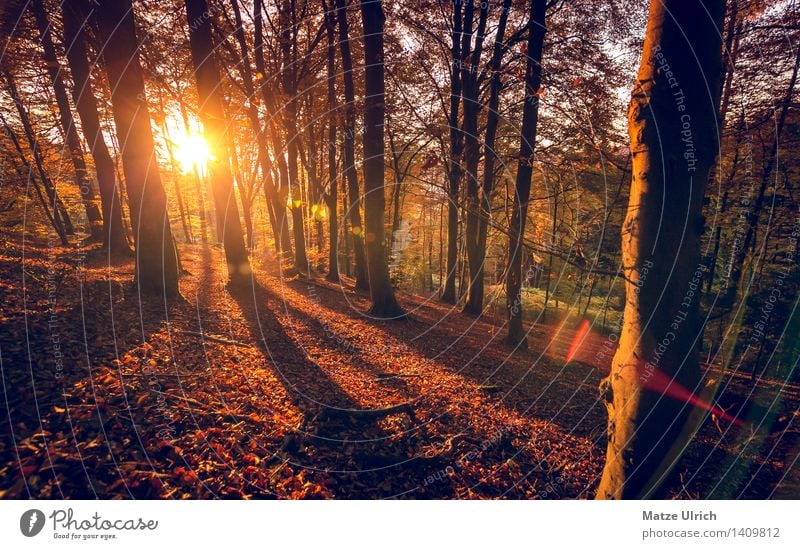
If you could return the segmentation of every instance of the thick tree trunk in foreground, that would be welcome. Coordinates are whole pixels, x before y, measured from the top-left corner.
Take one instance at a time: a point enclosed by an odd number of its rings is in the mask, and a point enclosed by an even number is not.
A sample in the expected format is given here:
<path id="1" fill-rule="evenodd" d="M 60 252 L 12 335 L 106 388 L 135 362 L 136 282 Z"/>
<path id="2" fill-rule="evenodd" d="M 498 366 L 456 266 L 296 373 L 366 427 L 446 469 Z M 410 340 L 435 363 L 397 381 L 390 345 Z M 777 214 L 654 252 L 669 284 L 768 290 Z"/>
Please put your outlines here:
<path id="1" fill-rule="evenodd" d="M 53 42 L 51 27 L 41 0 L 34 0 L 31 5 L 39 32 L 47 70 L 53 89 L 59 113 L 59 120 L 64 133 L 67 148 L 75 173 L 75 181 L 80 191 L 81 197 L 87 216 L 90 233 L 93 239 L 102 238 L 103 230 L 101 214 L 95 200 L 95 193 L 89 178 L 80 139 L 74 121 L 69 100 Z"/>
<path id="2" fill-rule="evenodd" d="M 545 0 L 531 0 L 531 11 L 528 23 L 527 58 L 525 80 L 525 97 L 514 199 L 509 227 L 508 262 L 506 282 L 508 325 L 507 343 L 515 348 L 528 348 L 523 328 L 521 293 L 523 244 L 530 191 L 533 161 L 538 122 L 539 95 L 542 73 L 541 63 L 544 38 L 546 4 Z"/>
<path id="3" fill-rule="evenodd" d="M 652 496 L 685 447 L 702 414 L 689 414 L 691 405 L 661 393 L 664 386 L 698 391 L 700 374 L 696 356 L 699 322 L 698 307 L 702 280 L 707 268 L 700 263 L 700 236 L 703 229 L 702 207 L 705 185 L 719 149 L 717 119 L 721 71 L 721 28 L 725 0 L 707 0 L 687 3 L 676 0 L 652 0 L 641 63 L 628 114 L 632 159 L 632 181 L 628 210 L 622 233 L 623 269 L 626 279 L 626 302 L 622 332 L 609 377 L 603 383 L 609 416 L 607 459 L 596 498 L 640 498 Z"/>
<path id="4" fill-rule="evenodd" d="M 200 108 L 200 118 L 203 124 L 205 138 L 212 153 L 212 157 L 208 164 L 210 180 L 216 208 L 222 218 L 221 229 L 230 282 L 234 282 L 250 275 L 251 271 L 237 205 L 233 189 L 233 178 L 230 170 L 227 125 L 220 89 L 219 74 L 212 39 L 206 0 L 185 0 L 190 34 L 190 45 Z"/>
<path id="5" fill-rule="evenodd" d="M 356 288 L 362 290 L 369 289 L 363 237 L 363 229 L 360 212 L 361 202 L 359 191 L 358 178 L 355 166 L 355 95 L 353 77 L 352 57 L 350 48 L 349 33 L 345 0 L 336 0 L 336 7 L 339 30 L 339 43 L 342 62 L 342 68 L 345 102 L 345 111 L 343 133 L 344 174 L 346 178 L 349 201 L 349 207 L 347 215 L 350 221 L 350 228 L 355 260 L 355 268 Z"/>
<path id="6" fill-rule="evenodd" d="M 455 286 L 458 254 L 458 226 L 459 190 L 462 173 L 461 159 L 463 146 L 463 137 L 459 128 L 459 110 L 461 95 L 461 85 L 460 68 L 462 64 L 461 47 L 462 23 L 462 2 L 453 2 L 453 25 L 451 49 L 451 78 L 449 124 L 450 160 L 448 172 L 447 256 L 445 280 L 441 298 L 446 303 L 454 304 L 456 300 Z"/>
<path id="7" fill-rule="evenodd" d="M 174 297 L 178 295 L 178 258 L 168 217 L 167 199 L 161 179 L 154 148 L 154 143 L 141 66 L 139 60 L 135 21 L 130 0 L 101 0 L 95 12 L 103 46 L 102 53 L 111 91 L 111 102 L 130 205 L 130 211 L 136 247 L 136 276 L 140 290 Z"/>
<path id="8" fill-rule="evenodd" d="M 66 53 L 73 81 L 73 97 L 82 125 L 84 135 L 88 142 L 95 166 L 100 193 L 103 223 L 103 244 L 112 255 L 131 255 L 131 250 L 123 221 L 122 202 L 117 184 L 114 162 L 102 133 L 98 109 L 92 86 L 86 44 L 86 38 L 82 27 L 86 24 L 85 15 L 76 1 L 62 3 L 62 8 Z"/>
<path id="9" fill-rule="evenodd" d="M 384 226 L 385 208 L 384 163 L 384 123 L 385 117 L 384 46 L 383 42 L 384 16 L 381 0 L 360 0 L 364 32 L 365 86 L 364 128 L 363 145 L 364 157 L 366 252 L 370 291 L 372 302 L 371 314 L 383 318 L 396 318 L 404 313 L 396 300 L 390 279 L 386 254 L 386 243 Z"/>

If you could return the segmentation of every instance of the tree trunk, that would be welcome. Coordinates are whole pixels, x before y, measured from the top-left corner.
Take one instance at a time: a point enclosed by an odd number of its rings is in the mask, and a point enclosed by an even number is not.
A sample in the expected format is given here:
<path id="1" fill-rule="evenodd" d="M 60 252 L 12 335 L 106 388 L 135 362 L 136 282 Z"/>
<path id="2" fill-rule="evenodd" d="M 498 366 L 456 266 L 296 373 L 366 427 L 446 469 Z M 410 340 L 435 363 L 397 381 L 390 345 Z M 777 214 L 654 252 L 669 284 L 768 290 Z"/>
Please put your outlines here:
<path id="1" fill-rule="evenodd" d="M 221 229 L 230 282 L 241 282 L 249 279 L 251 271 L 237 205 L 233 190 L 233 179 L 230 169 L 227 130 L 228 125 L 219 86 L 219 74 L 213 44 L 206 0 L 186 0 L 187 17 L 190 31 L 190 45 L 200 108 L 199 115 L 203 124 L 205 137 L 212 155 L 208 163 L 210 180 L 216 208 L 222 218 Z"/>
<path id="2" fill-rule="evenodd" d="M 282 142 L 273 122 L 269 122 L 269 129 L 278 171 L 278 186 L 274 185 L 276 178 L 272 177 L 274 193 L 269 189 L 276 220 L 280 250 L 280 255 L 287 258 L 292 252 L 292 247 L 288 224 L 288 216 L 286 210 L 286 202 L 288 195 L 288 175 L 284 158 Z M 267 87 L 266 68 L 263 50 L 263 12 L 264 8 L 262 0 L 254 0 L 254 56 L 257 73 L 260 75 L 258 87 L 261 92 L 263 102 L 272 120 L 276 115 L 271 90 Z M 264 162 L 270 173 L 275 174 L 269 162 L 269 156 L 265 151 Z M 265 128 L 262 132 L 262 137 L 266 143 Z"/>
<path id="3" fill-rule="evenodd" d="M 168 219 L 168 206 L 157 163 L 142 71 L 138 55 L 138 44 L 131 0 L 101 0 L 95 12 L 101 35 L 101 42 L 105 47 L 102 53 L 110 87 L 112 108 L 121 153 L 136 247 L 136 276 L 141 291 L 160 293 L 168 297 L 179 296 L 177 252 Z"/>
<path id="4" fill-rule="evenodd" d="M 448 205 L 447 228 L 447 258 L 445 280 L 441 298 L 445 303 L 454 304 L 456 300 L 456 283 L 458 252 L 458 226 L 459 204 L 459 190 L 462 173 L 461 158 L 463 146 L 463 137 L 459 128 L 459 110 L 461 95 L 461 85 L 460 68 L 462 63 L 461 48 L 462 22 L 462 2 L 453 2 L 453 26 L 451 52 L 451 78 L 449 123 L 450 163 L 448 169 L 448 187 L 447 191 Z M 467 2 L 467 11 L 473 10 L 472 2 Z"/>
<path id="5" fill-rule="evenodd" d="M 476 219 L 475 240 L 470 258 L 471 266 L 470 283 L 465 312 L 478 314 L 483 310 L 484 292 L 484 278 L 486 255 L 486 246 L 489 222 L 491 215 L 491 194 L 494 184 L 495 141 L 499 119 L 499 99 L 502 83 L 500 70 L 503 56 L 506 49 L 504 38 L 509 13 L 511 6 L 511 0 L 503 0 L 489 68 L 491 76 L 488 109 L 484 143 L 484 169 L 480 196 L 476 196 L 474 207 L 477 212 Z M 468 238 L 471 231 L 468 229 Z"/>
<path id="6" fill-rule="evenodd" d="M 551 283 L 553 271 L 554 252 L 556 247 L 558 220 L 558 203 L 561 190 L 561 180 L 559 176 L 559 187 L 554 194 L 552 227 L 551 228 L 550 251 L 548 259 L 548 263 L 547 276 L 545 284 L 545 296 L 542 314 L 542 323 L 546 321 L 548 306 L 551 295 Z"/>
<path id="7" fill-rule="evenodd" d="M 179 181 L 179 174 L 178 163 L 175 157 L 169 130 L 166 121 L 166 117 L 162 116 L 160 122 L 161 130 L 166 147 L 172 173 L 172 177 L 175 188 L 175 194 L 177 199 L 181 223 L 184 234 L 185 242 L 193 242 L 190 226 L 188 220 L 181 189 Z M 160 105 L 163 111 L 163 102 L 160 97 Z"/>
<path id="8" fill-rule="evenodd" d="M 335 83 L 335 27 L 336 21 L 333 9 L 333 1 L 331 0 L 331 5 L 325 4 L 325 19 L 327 39 L 327 86 L 328 132 L 327 154 L 328 162 L 328 191 L 325 196 L 328 214 L 329 250 L 327 279 L 335 282 L 339 281 L 338 253 L 338 178 L 336 160 L 336 148 L 337 132 L 336 109 L 337 105 Z"/>
<path id="9" fill-rule="evenodd" d="M 270 224 L 273 234 L 277 255 L 281 254 L 281 246 L 280 225 L 277 218 L 280 208 L 277 204 L 279 200 L 272 174 L 272 164 L 267 145 L 266 137 L 261 124 L 257 103 L 258 97 L 255 91 L 254 81 L 250 63 L 250 56 L 245 34 L 238 0 L 232 0 L 231 4 L 234 12 L 234 19 L 236 26 L 235 33 L 241 52 L 241 57 L 236 60 L 241 68 L 242 80 L 245 93 L 249 99 L 246 103 L 246 111 L 251 128 L 255 135 L 258 149 L 257 159 L 261 168 L 265 197 L 268 204 L 267 208 Z M 257 35 L 261 37 L 261 6 L 257 1 L 256 6 L 256 16 L 258 23 L 256 27 Z M 251 226 L 248 230 L 248 239 L 252 241 Z M 262 78 L 264 73 L 259 72 Z M 248 247 L 252 247 L 251 241 Z"/>
<path id="10" fill-rule="evenodd" d="M 725 0 L 710 0 L 688 3 L 675 0 L 654 0 L 651 4 L 640 69 L 628 112 L 632 160 L 632 178 L 629 205 L 622 233 L 622 268 L 626 278 L 626 302 L 623 327 L 609 377 L 601 384 L 609 414 L 607 459 L 597 494 L 598 499 L 644 498 L 657 495 L 658 487 L 680 455 L 702 414 L 690 414 L 689 404 L 663 393 L 675 388 L 693 393 L 699 389 L 700 373 L 696 357 L 699 322 L 700 285 L 707 269 L 700 261 L 700 236 L 703 230 L 702 208 L 705 185 L 719 149 L 716 117 L 719 106 L 721 67 L 721 29 Z"/>
<path id="11" fill-rule="evenodd" d="M 719 113 L 719 124 L 721 133 L 725 134 L 725 126 L 735 70 L 736 62 L 738 57 L 740 38 L 742 31 L 743 19 L 738 16 L 738 0 L 732 0 L 730 4 L 723 55 L 723 74 L 722 79 L 723 85 Z M 706 292 L 711 293 L 715 276 L 721 237 L 722 218 L 727 210 L 729 185 L 726 186 L 715 217 L 716 226 L 713 241 L 713 252 L 711 256 L 711 265 L 707 279 Z M 735 175 L 739 157 L 739 148 L 741 141 L 742 132 L 737 132 L 736 144 L 733 163 L 728 181 L 729 184 Z M 710 184 L 714 183 L 716 173 L 721 167 L 721 157 L 710 174 L 709 179 Z"/>
<path id="12" fill-rule="evenodd" d="M 103 245 L 114 255 L 131 255 L 131 250 L 123 221 L 122 204 L 116 178 L 114 163 L 102 132 L 96 99 L 93 91 L 87 54 L 86 39 L 81 26 L 85 24 L 86 16 L 74 2 L 64 2 L 62 9 L 66 54 L 73 80 L 73 99 L 80 118 L 84 135 L 89 145 L 95 166 L 100 194 L 103 224 Z"/>
<path id="13" fill-rule="evenodd" d="M 361 0 L 361 9 L 364 33 L 365 85 L 364 129 L 363 144 L 364 158 L 366 250 L 370 292 L 372 301 L 371 314 L 381 318 L 396 318 L 404 314 L 396 300 L 389 276 L 384 225 L 385 209 L 384 170 L 384 123 L 385 117 L 384 46 L 383 42 L 384 16 L 381 0 Z"/>
<path id="14" fill-rule="evenodd" d="M 527 27 L 528 36 L 525 81 L 525 99 L 514 198 L 509 228 L 508 263 L 506 278 L 507 310 L 509 327 L 506 342 L 514 348 L 528 348 L 523 328 L 521 295 L 523 243 L 530 191 L 535 142 L 537 133 L 539 102 L 539 91 L 541 83 L 542 69 L 541 65 L 544 36 L 546 31 L 545 24 L 546 0 L 531 0 L 531 12 Z"/>
<path id="15" fill-rule="evenodd" d="M 798 49 L 788 87 L 782 103 L 781 109 L 777 117 L 775 136 L 769 150 L 765 156 L 765 165 L 762 172 L 760 185 L 756 198 L 748 215 L 748 224 L 744 239 L 732 267 L 726 290 L 722 302 L 729 307 L 733 307 L 736 300 L 743 271 L 747 266 L 747 255 L 750 247 L 755 245 L 756 239 L 756 229 L 758 224 L 760 211 L 769 185 L 779 149 L 782 142 L 782 134 L 791 105 L 792 98 L 800 67 L 800 49 Z"/>
<path id="16" fill-rule="evenodd" d="M 88 176 L 85 160 L 79 136 L 74 122 L 68 97 L 52 37 L 51 29 L 42 0 L 33 0 L 30 5 L 34 14 L 42 45 L 47 72 L 55 93 L 55 97 L 59 112 L 59 119 L 65 136 L 66 144 L 75 173 L 76 181 L 87 216 L 91 238 L 100 239 L 103 235 L 103 227 L 101 213 L 96 203 L 94 190 Z"/>
<path id="17" fill-rule="evenodd" d="M 482 275 L 483 257 L 479 250 L 479 221 L 481 205 L 479 190 L 478 170 L 480 158 L 480 151 L 478 119 L 480 112 L 478 77 L 478 69 L 482 52 L 489 2 L 481 2 L 480 13 L 474 48 L 469 62 L 464 64 L 462 70 L 464 115 L 463 128 L 465 142 L 464 155 L 466 198 L 465 246 L 466 262 L 468 273 L 466 293 L 467 297 L 463 312 L 474 315 L 480 315 L 483 308 L 483 292 L 478 287 L 477 278 Z"/>
<path id="18" fill-rule="evenodd" d="M 309 268 L 306 251 L 305 234 L 305 224 L 301 184 L 299 176 L 298 158 L 297 99 L 296 63 L 292 52 L 296 50 L 296 34 L 294 22 L 294 3 L 289 0 L 288 5 L 285 1 L 280 11 L 282 72 L 282 89 L 286 102 L 281 111 L 281 118 L 286 134 L 286 159 L 289 181 L 289 187 L 291 199 L 292 227 L 294 239 L 294 265 L 296 270 L 302 273 L 308 272 Z"/>
<path id="19" fill-rule="evenodd" d="M 339 30 L 339 44 L 342 63 L 345 103 L 345 110 L 343 134 L 344 140 L 343 150 L 344 156 L 344 174 L 346 178 L 349 198 L 348 216 L 350 221 L 350 230 L 355 259 L 355 267 L 356 289 L 365 290 L 369 289 L 363 237 L 363 229 L 360 212 L 361 200 L 359 191 L 358 178 L 355 166 L 355 103 L 352 59 L 349 38 L 349 30 L 345 0 L 336 0 L 336 6 Z"/>
<path id="20" fill-rule="evenodd" d="M 392 162 L 393 174 L 392 196 L 390 206 L 392 213 L 391 231 L 389 237 L 389 246 L 387 255 L 390 261 L 394 260 L 395 243 L 402 219 L 401 204 L 402 184 L 404 177 L 399 163 L 401 154 L 397 150 L 394 138 L 394 133 L 391 129 L 391 121 L 387 112 L 386 121 L 386 127 L 389 140 L 389 148 Z"/>
<path id="21" fill-rule="evenodd" d="M 232 136 L 228 135 L 228 144 L 230 152 L 230 163 L 233 180 L 236 184 L 233 186 L 239 189 L 239 196 L 242 203 L 242 215 L 244 222 L 244 239 L 246 243 L 246 248 L 248 251 L 253 249 L 254 241 L 252 213 L 253 193 L 247 191 L 251 186 L 245 183 L 244 176 L 241 169 L 238 158 L 238 154 L 235 141 Z"/>

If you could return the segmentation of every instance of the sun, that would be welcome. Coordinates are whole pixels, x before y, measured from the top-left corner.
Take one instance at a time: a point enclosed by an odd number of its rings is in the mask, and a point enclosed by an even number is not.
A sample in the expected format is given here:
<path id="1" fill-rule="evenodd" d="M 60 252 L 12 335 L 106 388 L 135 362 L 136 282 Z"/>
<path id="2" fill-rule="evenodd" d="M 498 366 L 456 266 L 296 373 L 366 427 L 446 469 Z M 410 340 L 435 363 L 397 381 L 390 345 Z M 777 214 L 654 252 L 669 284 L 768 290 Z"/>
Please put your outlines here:
<path id="1" fill-rule="evenodd" d="M 178 138 L 174 140 L 175 148 L 174 154 L 184 173 L 191 172 L 195 167 L 201 172 L 205 171 L 206 165 L 209 160 L 213 160 L 208 144 L 201 134 L 193 133 L 183 134 Z"/>

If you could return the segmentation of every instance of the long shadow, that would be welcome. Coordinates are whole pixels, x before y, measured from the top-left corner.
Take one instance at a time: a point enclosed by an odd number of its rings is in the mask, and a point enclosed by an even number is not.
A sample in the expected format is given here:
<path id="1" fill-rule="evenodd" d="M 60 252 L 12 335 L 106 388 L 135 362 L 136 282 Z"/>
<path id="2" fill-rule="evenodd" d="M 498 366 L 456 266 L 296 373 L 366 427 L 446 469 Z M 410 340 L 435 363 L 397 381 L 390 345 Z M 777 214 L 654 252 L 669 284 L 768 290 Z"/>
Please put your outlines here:
<path id="1" fill-rule="evenodd" d="M 370 376 L 384 388 L 392 389 L 402 393 L 410 400 L 415 396 L 410 389 L 407 382 L 400 377 L 385 368 L 379 366 L 365 356 L 365 351 L 352 343 L 351 339 L 338 334 L 335 326 L 319 317 L 314 317 L 299 307 L 293 305 L 281 295 L 281 307 L 300 323 L 304 324 L 315 331 L 321 331 L 323 339 L 319 343 L 335 347 L 343 354 L 350 365 Z M 335 311 L 328 307 L 324 307 L 333 314 L 340 315 L 340 311 Z M 324 306 L 321 302 L 315 299 L 314 307 Z M 265 289 L 263 291 L 278 299 L 272 291 Z"/>
<path id="2" fill-rule="evenodd" d="M 572 362 L 565 368 L 558 368 L 545 358 L 531 368 L 521 368 L 527 379 L 516 389 L 509 392 L 503 391 L 502 405 L 520 411 L 529 416 L 548 420 L 575 434 L 586 436 L 602 447 L 605 443 L 606 416 L 603 407 L 597 403 L 596 387 L 603 373 L 588 364 Z M 515 360 L 508 363 L 507 367 L 498 369 L 496 360 L 489 356 L 482 358 L 483 353 L 491 355 L 490 350 L 468 338 L 462 338 L 454 346 L 452 334 L 441 328 L 431 326 L 436 320 L 434 311 L 423 306 L 415 315 L 420 324 L 418 333 L 428 330 L 424 337 L 416 338 L 414 333 L 405 336 L 402 341 L 422 355 L 439 362 L 449 370 L 481 384 L 496 383 L 508 389 L 520 380 L 520 369 Z M 772 463 L 752 459 L 737 465 L 738 474 L 732 471 L 725 477 L 738 476 L 739 492 L 732 495 L 745 498 L 766 498 L 786 472 Z M 592 411 L 578 424 L 565 418 L 552 417 L 564 403 L 565 392 L 577 406 L 581 402 L 590 402 L 585 408 Z M 693 463 L 698 463 L 697 455 L 703 455 L 703 449 L 712 450 L 712 445 L 697 439 L 692 444 L 692 450 L 682 458 L 681 463 L 691 469 Z M 388 337 L 397 337 L 398 323 L 373 322 L 372 325 L 385 332 Z M 731 456 L 727 449 L 716 447 L 714 463 L 723 463 Z M 792 448 L 799 436 L 793 432 L 787 432 L 783 438 L 781 446 Z M 549 394 L 547 387 L 556 376 L 560 384 L 568 386 L 559 393 Z M 710 489 L 708 474 L 703 474 L 694 484 L 700 489 Z M 682 486 L 677 467 L 665 486 Z M 339 300 L 332 300 L 325 305 L 333 311 L 342 312 Z M 729 497 L 720 487 L 711 497 Z M 522 355 L 532 360 L 540 354 L 533 351 Z M 579 386 L 588 387 L 584 395 L 574 388 Z M 473 360 L 465 367 L 464 355 Z M 791 418 L 791 410 L 786 409 L 783 414 Z M 706 429 L 714 429 L 707 418 Z M 486 324 L 479 324 L 478 328 L 486 328 Z M 532 400 L 539 401 L 530 407 Z M 294 290 L 301 291 L 295 284 Z M 327 288 L 320 291 L 334 291 Z M 713 467 L 705 466 L 711 471 Z"/>
<path id="3" fill-rule="evenodd" d="M 531 418 L 546 420 L 578 436 L 590 437 L 600 445 L 604 443 L 606 424 L 605 410 L 599 402 L 597 388 L 603 373 L 587 365 L 576 362 L 562 369 L 552 363 L 549 357 L 543 356 L 532 366 L 520 367 L 520 360 L 534 361 L 540 354 L 534 350 L 509 359 L 503 366 L 492 355 L 498 351 L 492 347 L 503 345 L 501 336 L 494 335 L 494 340 L 487 347 L 485 341 L 477 341 L 469 334 L 460 334 L 456 342 L 443 324 L 434 327 L 428 322 L 436 315 L 424 304 L 413 314 L 411 322 L 371 321 L 370 324 L 385 333 L 387 337 L 397 339 L 400 332 L 404 344 L 419 354 L 442 365 L 450 372 L 470 380 L 481 386 L 497 386 L 498 404 Z M 572 402 L 588 401 L 586 417 L 576 424 L 573 418 L 574 412 L 567 418 L 561 409 L 565 402 L 565 393 Z M 342 314 L 354 314 L 341 304 L 341 299 L 323 300 L 319 300 L 329 310 Z M 303 294 L 302 281 L 292 281 L 287 284 L 296 291 Z M 473 331 L 489 329 L 488 323 L 480 321 L 473 326 Z M 336 292 L 332 288 L 321 287 L 320 292 Z M 450 314 L 460 319 L 461 313 L 453 310 Z"/>
<path id="4" fill-rule="evenodd" d="M 323 470 L 339 479 L 337 496 L 348 498 L 372 498 L 386 492 L 388 483 L 396 493 L 412 491 L 417 488 L 417 480 L 436 464 L 410 459 L 391 445 L 391 432 L 387 431 L 371 416 L 363 416 L 358 412 L 365 409 L 298 347 L 270 309 L 269 302 L 281 300 L 273 292 L 258 285 L 230 287 L 230 294 L 237 303 L 248 325 L 251 337 L 257 341 L 265 359 L 276 372 L 294 405 L 305 412 L 305 420 L 299 435 L 301 439 L 292 441 L 290 457 L 296 460 L 295 465 Z M 353 474 L 358 474 L 358 481 L 354 483 Z"/>

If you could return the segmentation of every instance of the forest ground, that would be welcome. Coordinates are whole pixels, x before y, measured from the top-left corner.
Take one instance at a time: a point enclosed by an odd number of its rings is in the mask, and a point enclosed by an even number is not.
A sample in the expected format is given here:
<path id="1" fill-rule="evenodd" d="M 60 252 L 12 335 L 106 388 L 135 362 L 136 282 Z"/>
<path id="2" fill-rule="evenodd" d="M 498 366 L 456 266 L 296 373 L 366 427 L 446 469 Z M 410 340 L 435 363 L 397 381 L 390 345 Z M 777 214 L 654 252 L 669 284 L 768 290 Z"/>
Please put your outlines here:
<path id="1" fill-rule="evenodd" d="M 217 246 L 182 245 L 182 299 L 170 302 L 136 293 L 131 260 L 110 265 L 99 249 L 78 250 L 10 239 L 0 251 L 0 346 L 5 414 L 0 419 L 0 498 L 214 498 L 267 497 L 406 498 L 592 498 L 604 461 L 607 417 L 597 389 L 604 372 L 587 360 L 564 361 L 576 327 L 570 321 L 534 326 L 529 336 L 530 351 L 510 355 L 504 344 L 502 320 L 470 318 L 432 298 L 399 294 L 409 318 L 400 322 L 368 319 L 368 296 L 354 292 L 351 280 L 330 284 L 323 276 L 285 278 L 270 261 L 254 262 L 254 284 L 233 290 L 223 287 L 224 256 Z M 797 497 L 800 491 L 798 408 L 800 387 L 762 382 L 755 402 L 746 376 L 711 368 L 708 381 L 724 387 L 727 406 L 768 406 L 777 429 L 748 422 L 739 427 L 709 416 L 672 475 L 666 497 Z M 597 356 L 607 337 L 588 339 L 580 356 Z"/>

